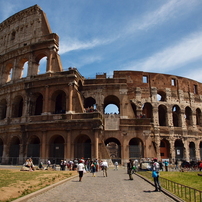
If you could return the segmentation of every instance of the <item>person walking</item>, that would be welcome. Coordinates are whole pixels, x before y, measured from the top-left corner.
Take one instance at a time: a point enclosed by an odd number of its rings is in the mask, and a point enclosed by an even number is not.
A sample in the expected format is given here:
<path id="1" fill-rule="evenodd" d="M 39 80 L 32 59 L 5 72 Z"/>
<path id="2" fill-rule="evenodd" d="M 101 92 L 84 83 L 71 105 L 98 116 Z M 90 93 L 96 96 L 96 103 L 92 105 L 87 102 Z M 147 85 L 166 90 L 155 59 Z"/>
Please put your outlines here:
<path id="1" fill-rule="evenodd" d="M 78 166 L 77 165 L 77 170 L 79 174 L 79 182 L 83 181 L 82 180 L 83 175 L 85 168 L 85 166 L 82 160 L 80 160 Z"/>
<path id="2" fill-rule="evenodd" d="M 133 162 L 131 158 L 127 164 L 127 169 L 129 177 L 129 180 L 133 180 L 132 173 L 133 166 Z"/>
<path id="3" fill-rule="evenodd" d="M 105 159 L 102 163 L 103 172 L 103 176 L 106 177 L 107 177 L 108 164 L 106 160 Z"/>
<path id="4" fill-rule="evenodd" d="M 118 170 L 118 163 L 117 160 L 114 164 L 114 170 Z"/>
<path id="5" fill-rule="evenodd" d="M 95 177 L 96 167 L 95 163 L 96 165 L 96 163 L 92 161 L 91 164 L 91 172 L 93 177 Z"/>
<path id="6" fill-rule="evenodd" d="M 154 158 L 153 160 L 154 162 L 152 168 L 152 176 L 154 180 L 155 188 L 154 192 L 155 191 L 161 191 L 161 188 L 159 180 L 159 174 L 160 166 L 158 162 L 157 163 L 157 158 Z"/>

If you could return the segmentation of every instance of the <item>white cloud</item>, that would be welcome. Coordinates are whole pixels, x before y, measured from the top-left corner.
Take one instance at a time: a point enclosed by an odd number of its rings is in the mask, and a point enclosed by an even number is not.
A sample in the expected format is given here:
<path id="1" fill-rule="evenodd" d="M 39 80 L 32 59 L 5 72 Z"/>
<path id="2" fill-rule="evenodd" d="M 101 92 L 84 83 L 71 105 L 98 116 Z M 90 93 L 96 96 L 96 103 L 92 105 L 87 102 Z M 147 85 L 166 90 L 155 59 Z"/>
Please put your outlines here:
<path id="1" fill-rule="evenodd" d="M 108 44 L 112 43 L 115 39 L 115 38 L 111 39 L 94 39 L 90 41 L 88 41 L 82 42 L 84 41 L 79 41 L 76 39 L 70 39 L 65 41 L 61 41 L 61 43 L 59 53 L 62 54 L 72 51 L 79 50 L 91 49 L 95 47 Z"/>
<path id="2" fill-rule="evenodd" d="M 128 27 L 127 29 L 129 33 L 134 32 L 135 32 L 138 30 L 146 30 L 156 25 L 159 25 L 165 22 L 174 18 L 179 18 L 179 15 L 181 15 L 184 13 L 190 12 L 192 9 L 196 7 L 199 2 L 196 0 L 191 0 L 187 1 L 181 0 L 172 0 L 168 1 L 164 1 L 168 3 L 162 5 L 159 9 L 159 6 L 155 11 L 151 12 L 148 13 L 148 14 L 141 17 L 130 22 L 127 26 Z"/>
<path id="3" fill-rule="evenodd" d="M 159 71 L 163 72 L 162 71 L 166 72 L 179 68 L 183 65 L 187 64 L 193 61 L 202 57 L 202 32 L 197 32 L 185 38 L 177 44 L 169 47 L 155 54 L 148 58 L 145 58 L 140 61 L 136 62 L 133 62 L 127 65 L 126 68 L 135 69 L 141 69 L 144 71 L 153 71 L 151 70 Z"/>

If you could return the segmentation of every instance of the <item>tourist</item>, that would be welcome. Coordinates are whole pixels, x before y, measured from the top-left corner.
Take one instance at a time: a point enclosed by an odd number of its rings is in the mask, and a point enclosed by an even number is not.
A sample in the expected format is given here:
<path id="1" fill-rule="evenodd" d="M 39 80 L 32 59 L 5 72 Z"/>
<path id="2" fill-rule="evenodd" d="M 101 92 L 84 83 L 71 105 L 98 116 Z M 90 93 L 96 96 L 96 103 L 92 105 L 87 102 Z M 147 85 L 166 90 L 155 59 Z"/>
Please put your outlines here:
<path id="1" fill-rule="evenodd" d="M 106 160 L 104 160 L 101 165 L 103 172 L 103 176 L 106 177 L 107 177 L 108 164 Z"/>
<path id="2" fill-rule="evenodd" d="M 83 181 L 82 180 L 83 174 L 85 170 L 85 166 L 82 160 L 80 160 L 78 166 L 77 165 L 77 170 L 79 174 L 79 182 Z"/>
<path id="3" fill-rule="evenodd" d="M 133 160 L 132 162 L 131 158 L 127 164 L 127 171 L 129 176 L 129 180 L 133 180 L 132 174 L 133 164 Z"/>
<path id="4" fill-rule="evenodd" d="M 114 164 L 114 170 L 118 170 L 118 163 L 117 160 Z"/>
<path id="5" fill-rule="evenodd" d="M 157 158 L 154 158 L 153 160 L 154 162 L 152 168 L 152 176 L 154 180 L 155 188 L 154 192 L 155 191 L 161 191 L 161 188 L 159 180 L 159 174 L 160 166 L 158 162 L 157 163 Z"/>
<path id="6" fill-rule="evenodd" d="M 91 172 L 93 177 L 95 177 L 96 167 L 96 162 L 91 161 Z"/>

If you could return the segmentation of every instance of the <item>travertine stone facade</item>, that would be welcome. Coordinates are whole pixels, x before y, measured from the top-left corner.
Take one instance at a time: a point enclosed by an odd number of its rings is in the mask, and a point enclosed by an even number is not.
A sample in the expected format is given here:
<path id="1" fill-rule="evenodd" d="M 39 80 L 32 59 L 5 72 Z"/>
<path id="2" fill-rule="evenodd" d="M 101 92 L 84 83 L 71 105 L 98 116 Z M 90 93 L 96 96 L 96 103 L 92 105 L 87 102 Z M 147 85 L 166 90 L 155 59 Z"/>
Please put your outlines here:
<path id="1" fill-rule="evenodd" d="M 24 162 L 26 158 L 32 157 L 35 163 L 49 160 L 58 163 L 62 159 L 68 160 L 80 157 L 118 160 L 122 163 L 127 162 L 129 158 L 136 159 L 142 159 L 156 157 L 160 159 L 176 160 L 174 159 L 197 160 L 202 159 L 202 84 L 196 81 L 178 76 L 137 71 L 114 71 L 113 78 L 108 78 L 106 74 L 96 75 L 96 79 L 86 79 L 74 68 L 70 67 L 67 71 L 63 71 L 58 53 L 59 37 L 51 31 L 45 15 L 39 6 L 35 5 L 12 16 L 0 24 L 0 156 L 0 163 L 20 164 Z M 105 108 L 110 104 L 117 106 L 119 113 L 109 114 L 105 113 Z M 41 72 L 42 58 L 46 58 L 45 72 Z"/>

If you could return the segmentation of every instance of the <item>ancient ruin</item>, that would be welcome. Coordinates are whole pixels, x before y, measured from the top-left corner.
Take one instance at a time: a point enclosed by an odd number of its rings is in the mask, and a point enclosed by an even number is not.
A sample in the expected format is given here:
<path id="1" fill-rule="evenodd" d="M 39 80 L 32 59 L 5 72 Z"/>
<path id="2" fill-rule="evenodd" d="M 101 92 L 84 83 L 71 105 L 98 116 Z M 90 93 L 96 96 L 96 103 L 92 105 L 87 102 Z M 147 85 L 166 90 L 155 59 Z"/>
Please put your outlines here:
<path id="1" fill-rule="evenodd" d="M 64 72 L 58 53 L 59 39 L 58 34 L 52 33 L 45 14 L 37 4 L 13 15 L 0 24 L 0 164 L 22 164 L 27 157 L 32 157 L 35 163 L 41 161 L 45 162 L 49 159 L 57 163 L 62 159 L 70 160 L 76 158 L 107 159 L 116 160 L 123 164 L 130 159 L 149 159 L 153 158 L 175 160 L 197 160 L 202 159 L 202 84 L 196 81 L 178 76 L 138 71 L 114 71 L 113 76 L 109 78 L 105 73 L 96 75 L 96 79 L 88 79 L 81 75 L 76 68 L 70 67 Z M 110 103 L 118 107 L 118 113 L 106 113 L 105 109 Z M 42 72 L 44 57 L 46 61 L 46 70 Z"/>

